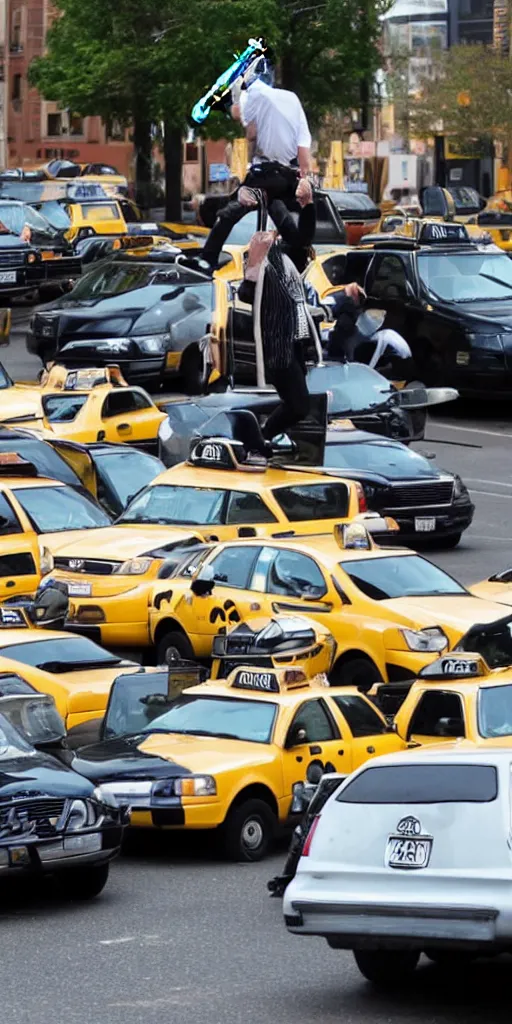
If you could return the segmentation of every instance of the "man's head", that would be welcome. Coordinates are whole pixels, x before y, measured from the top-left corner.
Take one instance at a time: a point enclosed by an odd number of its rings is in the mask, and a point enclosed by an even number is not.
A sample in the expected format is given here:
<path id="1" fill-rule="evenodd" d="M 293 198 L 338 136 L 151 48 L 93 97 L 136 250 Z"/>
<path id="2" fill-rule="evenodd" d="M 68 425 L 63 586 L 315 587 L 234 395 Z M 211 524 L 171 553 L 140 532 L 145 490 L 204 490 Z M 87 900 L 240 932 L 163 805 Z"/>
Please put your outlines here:
<path id="1" fill-rule="evenodd" d="M 250 66 L 243 77 L 244 83 L 244 87 L 248 89 L 255 81 L 260 81 L 270 86 L 273 86 L 274 80 L 274 74 L 271 66 L 267 58 L 262 55 L 255 60 Z"/>

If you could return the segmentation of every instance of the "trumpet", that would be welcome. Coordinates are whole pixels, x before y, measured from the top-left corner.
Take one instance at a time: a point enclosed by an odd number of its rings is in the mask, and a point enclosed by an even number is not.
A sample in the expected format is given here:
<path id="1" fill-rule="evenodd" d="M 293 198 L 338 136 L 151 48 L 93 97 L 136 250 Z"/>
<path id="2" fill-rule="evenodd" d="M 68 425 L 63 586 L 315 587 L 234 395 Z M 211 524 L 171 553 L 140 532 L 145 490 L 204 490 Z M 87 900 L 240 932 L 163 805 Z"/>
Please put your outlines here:
<path id="1" fill-rule="evenodd" d="M 257 40 L 250 38 L 246 49 L 240 55 L 235 55 L 235 60 L 217 79 L 214 84 L 208 91 L 193 107 L 191 117 L 198 124 L 202 124 L 208 116 L 212 105 L 221 99 L 228 92 L 235 81 L 240 77 L 245 74 L 252 64 L 265 53 L 267 48 L 261 38 Z"/>

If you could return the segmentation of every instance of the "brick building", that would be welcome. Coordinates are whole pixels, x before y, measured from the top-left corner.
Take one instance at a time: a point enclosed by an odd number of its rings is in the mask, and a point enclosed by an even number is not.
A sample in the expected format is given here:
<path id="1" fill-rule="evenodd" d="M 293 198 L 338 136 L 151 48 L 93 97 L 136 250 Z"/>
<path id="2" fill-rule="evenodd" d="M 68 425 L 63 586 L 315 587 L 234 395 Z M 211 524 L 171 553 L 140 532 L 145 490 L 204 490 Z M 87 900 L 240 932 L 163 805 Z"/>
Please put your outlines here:
<path id="1" fill-rule="evenodd" d="M 58 157 L 83 162 L 104 162 L 112 164 L 122 173 L 131 176 L 133 149 L 126 132 L 114 124 L 107 128 L 99 117 L 80 118 L 69 111 L 63 111 L 54 103 L 44 101 L 36 89 L 29 86 L 27 73 L 31 60 L 43 52 L 46 28 L 48 24 L 50 5 L 46 0 L 0 0 L 0 15 L 5 42 L 4 47 L 5 58 L 3 91 L 6 152 L 0 158 L 0 164 L 11 166 L 28 166 Z"/>

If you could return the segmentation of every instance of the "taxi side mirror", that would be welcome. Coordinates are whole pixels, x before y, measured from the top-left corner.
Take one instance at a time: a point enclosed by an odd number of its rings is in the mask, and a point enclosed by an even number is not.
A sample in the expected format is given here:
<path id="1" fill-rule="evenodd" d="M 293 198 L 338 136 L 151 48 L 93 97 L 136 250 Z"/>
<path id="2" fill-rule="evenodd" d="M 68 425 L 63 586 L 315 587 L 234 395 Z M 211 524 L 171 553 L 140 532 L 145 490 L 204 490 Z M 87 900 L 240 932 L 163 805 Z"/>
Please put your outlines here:
<path id="1" fill-rule="evenodd" d="M 289 748 L 305 744 L 307 741 L 307 735 L 306 730 L 302 727 L 292 729 L 287 738 L 286 747 Z"/>
<path id="2" fill-rule="evenodd" d="M 206 565 L 192 581 L 190 588 L 193 593 L 198 597 L 209 596 L 213 591 L 215 583 L 213 567 Z"/>

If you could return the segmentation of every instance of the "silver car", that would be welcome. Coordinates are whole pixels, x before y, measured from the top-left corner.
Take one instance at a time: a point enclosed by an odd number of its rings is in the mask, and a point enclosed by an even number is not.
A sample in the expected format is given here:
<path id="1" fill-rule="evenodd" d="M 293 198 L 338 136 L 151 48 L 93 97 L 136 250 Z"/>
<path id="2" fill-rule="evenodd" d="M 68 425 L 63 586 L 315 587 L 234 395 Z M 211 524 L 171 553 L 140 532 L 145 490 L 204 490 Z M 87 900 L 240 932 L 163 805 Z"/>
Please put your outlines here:
<path id="1" fill-rule="evenodd" d="M 360 971 L 367 979 L 380 984 L 397 983 L 416 968 L 421 951 L 436 962 L 450 965 L 456 961 L 512 950 L 512 748 L 478 747 L 460 741 L 376 758 L 351 775 L 328 800 L 309 832 L 296 873 L 284 895 L 284 916 L 288 930 L 299 935 L 324 936 L 332 949 L 352 949 Z"/>

